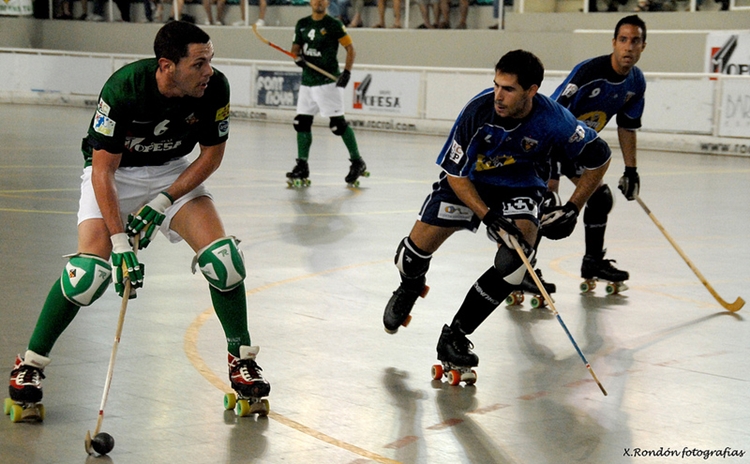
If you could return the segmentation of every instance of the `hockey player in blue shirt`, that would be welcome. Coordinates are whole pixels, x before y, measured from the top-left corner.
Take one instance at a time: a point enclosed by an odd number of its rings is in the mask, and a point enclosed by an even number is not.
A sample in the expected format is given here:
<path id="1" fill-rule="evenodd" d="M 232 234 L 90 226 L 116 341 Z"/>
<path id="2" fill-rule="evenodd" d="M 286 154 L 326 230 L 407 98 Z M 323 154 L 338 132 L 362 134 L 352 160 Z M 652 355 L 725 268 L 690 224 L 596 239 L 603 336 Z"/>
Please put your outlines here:
<path id="1" fill-rule="evenodd" d="M 641 127 L 641 117 L 643 113 L 646 82 L 641 70 L 635 66 L 646 46 L 646 25 L 636 14 L 622 18 L 615 27 L 612 54 L 585 60 L 577 65 L 552 95 L 552 99 L 569 109 L 575 117 L 599 133 L 612 118 L 616 118 L 618 137 L 625 165 L 624 173 L 619 182 L 619 188 L 628 200 L 634 200 L 639 191 L 640 182 L 636 167 L 636 130 Z M 598 278 L 612 282 L 608 287 L 613 294 L 625 288 L 621 283 L 629 278 L 629 273 L 613 266 L 613 260 L 605 259 L 604 239 L 608 216 L 614 204 L 612 192 L 606 184 L 602 184 L 596 190 L 586 204 L 583 214 L 586 249 L 581 268 L 581 275 L 585 280 L 580 287 L 584 292 L 592 290 Z M 561 173 L 577 184 L 581 171 L 575 160 L 566 159 L 563 155 L 553 166 L 550 190 L 557 193 Z"/>
<path id="2" fill-rule="evenodd" d="M 600 184 L 609 164 L 611 153 L 608 146 L 595 131 L 579 121 L 564 107 L 538 92 L 545 72 L 542 63 L 531 52 L 516 50 L 503 55 L 495 67 L 494 87 L 482 92 L 467 103 L 457 119 L 437 160 L 443 171 L 421 208 L 418 219 L 409 235 L 401 241 L 396 252 L 395 263 L 401 274 L 401 284 L 387 304 L 383 320 L 386 331 L 393 334 L 407 320 L 416 298 L 425 291 L 426 274 L 432 255 L 451 234 L 464 228 L 475 232 L 482 221 L 487 227 L 488 236 L 499 245 L 493 264 L 473 285 L 450 325 L 445 325 L 437 346 L 439 361 L 461 366 L 477 366 L 478 358 L 470 349 L 471 345 L 466 336 L 474 331 L 525 276 L 525 267 L 510 243 L 509 234 L 517 239 L 530 259 L 534 257 L 538 231 L 550 239 L 561 239 L 573 233 L 579 211 Z M 546 210 L 543 217 L 540 208 L 550 174 L 550 154 L 552 148 L 577 162 L 584 170 L 568 203 Z"/>

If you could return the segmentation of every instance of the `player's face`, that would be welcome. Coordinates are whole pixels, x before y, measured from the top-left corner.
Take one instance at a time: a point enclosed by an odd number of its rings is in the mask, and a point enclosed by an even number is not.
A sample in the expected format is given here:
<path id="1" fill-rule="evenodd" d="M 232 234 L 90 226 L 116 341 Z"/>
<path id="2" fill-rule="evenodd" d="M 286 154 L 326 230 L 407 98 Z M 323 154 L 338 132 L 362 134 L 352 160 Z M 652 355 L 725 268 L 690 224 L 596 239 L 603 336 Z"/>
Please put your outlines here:
<path id="1" fill-rule="evenodd" d="M 182 96 L 188 96 L 199 98 L 203 96 L 208 85 L 210 78 L 213 74 L 213 70 L 210 63 L 214 55 L 214 48 L 210 41 L 204 44 L 193 43 L 188 46 L 188 56 L 183 58 L 174 66 L 173 81 L 174 85 Z"/>
<path id="2" fill-rule="evenodd" d="M 310 0 L 310 4 L 314 13 L 320 15 L 321 15 L 325 14 L 328 6 L 328 0 Z"/>
<path id="3" fill-rule="evenodd" d="M 629 24 L 624 24 L 618 29 L 617 37 L 613 39 L 613 47 L 612 64 L 615 71 L 625 76 L 630 70 L 639 60 L 642 52 L 645 48 L 646 44 L 643 38 L 643 32 L 641 28 L 637 26 Z"/>
<path id="4" fill-rule="evenodd" d="M 496 114 L 502 117 L 513 118 L 523 118 L 531 111 L 532 105 L 532 98 L 536 92 L 537 86 L 533 84 L 528 90 L 524 90 L 519 83 L 516 75 L 498 72 L 496 72 L 494 80 L 494 107 Z"/>

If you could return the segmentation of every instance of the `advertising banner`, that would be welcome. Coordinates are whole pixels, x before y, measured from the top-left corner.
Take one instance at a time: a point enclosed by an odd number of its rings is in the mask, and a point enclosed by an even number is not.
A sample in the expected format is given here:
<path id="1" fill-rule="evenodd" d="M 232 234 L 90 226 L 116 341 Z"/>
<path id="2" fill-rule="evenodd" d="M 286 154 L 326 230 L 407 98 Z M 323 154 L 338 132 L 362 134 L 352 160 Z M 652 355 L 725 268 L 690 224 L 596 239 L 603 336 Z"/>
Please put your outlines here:
<path id="1" fill-rule="evenodd" d="M 260 107 L 269 107 L 283 109 L 295 109 L 297 102 L 301 80 L 301 71 L 288 71 L 258 70 L 256 82 L 256 105 Z"/>
<path id="2" fill-rule="evenodd" d="M 33 14 L 32 0 L 0 0 L 0 15 L 13 16 L 29 16 Z"/>
<path id="3" fill-rule="evenodd" d="M 353 70 L 350 83 L 345 92 L 346 113 L 353 116 L 360 115 L 372 115 L 402 117 L 417 117 L 419 113 L 420 72 L 380 71 L 361 71 Z"/>
<path id="4" fill-rule="evenodd" d="M 736 76 L 750 76 L 750 31 L 724 31 L 708 33 L 706 44 L 706 72 Z M 718 123 L 718 135 L 733 137 L 750 137 L 750 82 L 745 79 L 727 79 L 722 82 L 720 108 L 720 117 Z"/>

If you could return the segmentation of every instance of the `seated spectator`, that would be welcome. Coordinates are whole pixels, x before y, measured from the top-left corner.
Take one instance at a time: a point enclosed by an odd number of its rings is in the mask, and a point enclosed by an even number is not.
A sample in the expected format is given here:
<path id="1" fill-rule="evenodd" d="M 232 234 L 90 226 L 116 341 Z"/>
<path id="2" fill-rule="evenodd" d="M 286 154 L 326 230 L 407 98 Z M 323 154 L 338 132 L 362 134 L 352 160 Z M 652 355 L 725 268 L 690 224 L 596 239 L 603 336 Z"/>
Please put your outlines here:
<path id="1" fill-rule="evenodd" d="M 225 8 L 226 0 L 202 0 L 203 6 L 206 13 L 205 25 L 223 25 L 224 12 Z M 216 15 L 215 20 L 212 12 L 212 8 L 211 6 L 212 2 L 216 4 Z"/>
<path id="2" fill-rule="evenodd" d="M 386 3 L 387 0 L 377 0 L 377 6 L 379 17 L 379 23 L 372 27 L 378 28 L 382 28 L 386 27 L 385 19 Z M 393 0 L 394 21 L 393 28 L 401 28 L 401 0 Z"/>
<path id="3" fill-rule="evenodd" d="M 439 8 L 439 0 L 419 0 L 418 4 L 423 21 L 423 23 L 417 28 L 422 29 L 431 29 L 436 28 L 438 24 Z M 435 21 L 434 23 L 430 21 L 430 9 L 432 9 L 435 17 Z"/>
<path id="4" fill-rule="evenodd" d="M 456 29 L 467 29 L 467 19 L 469 4 L 469 0 L 459 0 L 459 23 L 456 27 Z M 450 0 L 440 0 L 440 3 L 443 17 L 443 21 L 440 22 L 438 27 L 442 29 L 450 29 Z"/>

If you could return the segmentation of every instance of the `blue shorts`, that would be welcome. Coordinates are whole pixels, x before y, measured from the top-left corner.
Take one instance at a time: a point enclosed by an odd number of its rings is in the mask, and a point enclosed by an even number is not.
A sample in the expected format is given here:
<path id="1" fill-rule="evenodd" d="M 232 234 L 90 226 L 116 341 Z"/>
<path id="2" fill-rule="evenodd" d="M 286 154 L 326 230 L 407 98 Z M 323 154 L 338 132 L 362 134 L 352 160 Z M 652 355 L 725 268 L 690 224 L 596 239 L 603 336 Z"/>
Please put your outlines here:
<path id="1" fill-rule="evenodd" d="M 450 187 L 445 174 L 441 174 L 440 180 L 433 184 L 433 190 L 426 198 L 419 213 L 418 219 L 425 223 L 436 226 L 450 228 L 457 227 L 476 232 L 481 221 L 473 211 L 461 201 Z M 492 186 L 485 184 L 475 184 L 480 196 L 490 209 L 501 209 L 504 217 L 515 220 L 520 219 L 530 220 L 538 226 L 540 211 L 539 206 L 543 197 L 544 189 L 536 188 L 508 188 Z"/>

